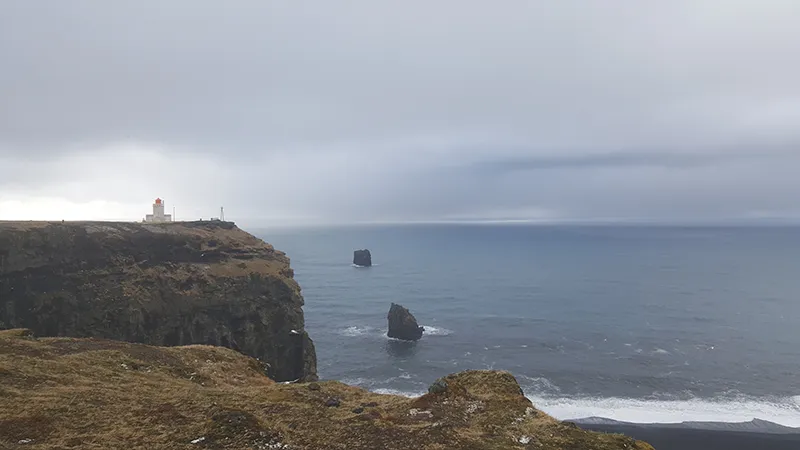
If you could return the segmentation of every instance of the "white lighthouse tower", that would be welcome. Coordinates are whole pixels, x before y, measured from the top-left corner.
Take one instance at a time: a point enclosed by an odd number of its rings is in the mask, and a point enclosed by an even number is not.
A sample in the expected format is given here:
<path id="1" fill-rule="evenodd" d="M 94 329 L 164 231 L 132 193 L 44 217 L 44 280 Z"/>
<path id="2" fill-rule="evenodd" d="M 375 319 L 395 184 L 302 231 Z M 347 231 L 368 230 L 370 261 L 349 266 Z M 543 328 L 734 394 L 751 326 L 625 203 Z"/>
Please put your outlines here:
<path id="1" fill-rule="evenodd" d="M 157 198 L 152 206 L 153 206 L 153 214 L 148 214 L 145 218 L 145 222 L 156 222 L 154 223 L 171 222 L 172 220 L 172 215 L 164 213 L 165 209 L 165 205 L 162 199 Z"/>

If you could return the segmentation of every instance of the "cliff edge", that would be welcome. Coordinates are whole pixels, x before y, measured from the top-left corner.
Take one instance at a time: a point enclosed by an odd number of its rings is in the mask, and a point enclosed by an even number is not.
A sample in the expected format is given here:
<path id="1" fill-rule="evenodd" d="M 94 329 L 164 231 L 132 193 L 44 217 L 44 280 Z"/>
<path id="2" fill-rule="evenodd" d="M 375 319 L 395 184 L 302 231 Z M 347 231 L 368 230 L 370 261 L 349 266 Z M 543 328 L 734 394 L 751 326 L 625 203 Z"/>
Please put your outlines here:
<path id="1" fill-rule="evenodd" d="M 620 435 L 593 433 L 556 420 L 535 409 L 524 395 L 514 377 L 507 372 L 471 371 L 454 374 L 437 381 L 438 392 L 414 398 L 375 394 L 334 381 L 314 383 L 276 383 L 263 375 L 261 363 L 231 350 L 210 346 L 158 347 L 99 339 L 33 338 L 29 330 L 0 330 L 0 448 L 65 449 L 69 448 L 184 449 L 399 450 L 403 449 L 458 450 L 553 450 L 557 449 L 594 450 L 653 450 L 648 444 Z"/>
<path id="2" fill-rule="evenodd" d="M 316 379 L 316 358 L 313 343 L 304 329 L 303 299 L 286 255 L 231 223 L 218 222 L 183 222 L 158 224 L 103 222 L 0 222 L 0 329 L 24 327 L 41 336 L 95 337 L 166 346 L 204 344 L 228 347 L 257 358 L 266 364 L 266 374 L 278 381 Z"/>

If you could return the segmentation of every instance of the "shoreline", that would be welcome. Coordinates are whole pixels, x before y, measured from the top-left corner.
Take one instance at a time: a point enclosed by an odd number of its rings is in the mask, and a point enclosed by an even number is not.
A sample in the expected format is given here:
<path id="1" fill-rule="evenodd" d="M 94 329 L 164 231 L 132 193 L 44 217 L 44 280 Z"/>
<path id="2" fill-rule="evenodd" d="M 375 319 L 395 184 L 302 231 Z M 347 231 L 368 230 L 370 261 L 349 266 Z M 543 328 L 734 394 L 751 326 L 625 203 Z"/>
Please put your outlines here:
<path id="1" fill-rule="evenodd" d="M 710 449 L 743 450 L 797 450 L 800 446 L 800 430 L 793 432 L 736 431 L 723 429 L 695 428 L 690 424 L 593 424 L 576 422 L 580 428 L 591 431 L 623 434 L 638 440 L 643 440 L 659 450 L 706 450 Z"/>

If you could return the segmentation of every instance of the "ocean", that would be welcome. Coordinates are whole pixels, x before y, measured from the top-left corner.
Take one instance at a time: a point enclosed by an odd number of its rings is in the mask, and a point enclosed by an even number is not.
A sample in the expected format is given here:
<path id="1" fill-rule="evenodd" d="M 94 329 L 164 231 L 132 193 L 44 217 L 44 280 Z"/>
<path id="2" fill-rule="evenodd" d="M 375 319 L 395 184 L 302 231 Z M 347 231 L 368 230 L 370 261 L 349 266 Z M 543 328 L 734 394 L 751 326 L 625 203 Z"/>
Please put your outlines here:
<path id="1" fill-rule="evenodd" d="M 687 421 L 740 422 L 755 418 L 800 428 L 800 228 L 776 227 L 557 226 L 449 224 L 280 229 L 257 230 L 255 234 L 289 255 L 305 299 L 306 328 L 316 343 L 320 376 L 384 393 L 419 395 L 438 377 L 468 369 L 500 369 L 512 372 L 536 407 L 562 420 L 596 417 L 639 423 L 673 423 Z M 412 344 L 386 338 L 387 314 L 391 301 L 407 306 L 426 330 L 422 340 Z M 361 269 L 351 265 L 354 249 L 370 248 L 375 266 Z"/>

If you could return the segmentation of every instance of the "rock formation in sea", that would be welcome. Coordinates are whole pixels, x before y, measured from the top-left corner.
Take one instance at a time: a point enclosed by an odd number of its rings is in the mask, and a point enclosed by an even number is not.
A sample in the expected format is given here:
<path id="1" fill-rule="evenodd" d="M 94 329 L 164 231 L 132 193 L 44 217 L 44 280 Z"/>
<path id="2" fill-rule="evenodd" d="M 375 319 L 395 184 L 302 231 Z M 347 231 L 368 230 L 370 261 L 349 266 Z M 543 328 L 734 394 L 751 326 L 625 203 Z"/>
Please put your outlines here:
<path id="1" fill-rule="evenodd" d="M 360 250 L 354 250 L 353 263 L 354 265 L 364 267 L 372 267 L 371 252 L 367 249 Z"/>
<path id="2" fill-rule="evenodd" d="M 398 304 L 392 303 L 388 315 L 388 337 L 409 341 L 415 341 L 420 339 L 423 335 L 424 327 L 419 326 L 414 316 L 404 307 Z"/>
<path id="3" fill-rule="evenodd" d="M 377 394 L 334 381 L 311 383 L 278 383 L 264 376 L 264 364 L 227 348 L 206 346 L 160 347 L 102 339 L 37 338 L 28 330 L 0 330 L 0 448 L 86 448 L 364 450 L 446 449 L 461 450 L 545 450 L 568 449 L 620 450 L 653 450 L 650 445 L 619 434 L 593 433 L 558 421 L 533 407 L 511 373 L 497 371 L 467 371 L 443 377 L 428 394 L 415 398 Z"/>
<path id="4" fill-rule="evenodd" d="M 313 343 L 304 327 L 303 298 L 286 255 L 229 222 L 206 221 L 156 224 L 96 222 L 0 222 L 0 328 L 28 327 L 38 335 L 104 338 L 156 345 L 208 344 L 232 348 L 259 359 L 266 364 L 266 373 L 276 381 L 316 379 L 316 357 Z"/>

